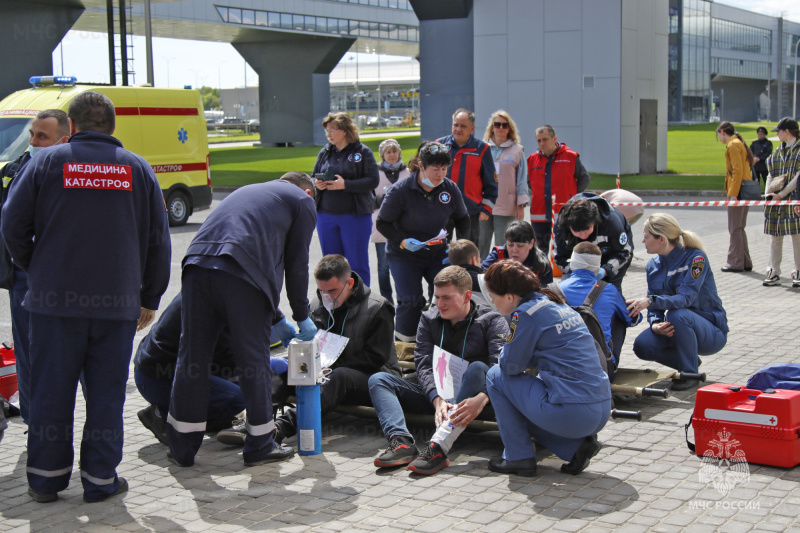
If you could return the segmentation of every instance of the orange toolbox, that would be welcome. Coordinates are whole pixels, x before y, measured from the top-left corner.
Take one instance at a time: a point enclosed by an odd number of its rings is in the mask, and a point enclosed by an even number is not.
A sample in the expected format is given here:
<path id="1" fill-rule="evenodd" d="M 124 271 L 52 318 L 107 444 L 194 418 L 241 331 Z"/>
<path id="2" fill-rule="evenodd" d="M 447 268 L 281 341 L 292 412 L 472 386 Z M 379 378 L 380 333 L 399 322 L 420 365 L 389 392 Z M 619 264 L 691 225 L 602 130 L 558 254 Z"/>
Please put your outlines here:
<path id="1" fill-rule="evenodd" d="M 737 385 L 717 383 L 698 389 L 692 423 L 696 441 L 696 453 L 701 456 L 707 456 L 737 461 L 789 468 L 800 463 L 800 391 L 781 389 L 756 390 Z"/>

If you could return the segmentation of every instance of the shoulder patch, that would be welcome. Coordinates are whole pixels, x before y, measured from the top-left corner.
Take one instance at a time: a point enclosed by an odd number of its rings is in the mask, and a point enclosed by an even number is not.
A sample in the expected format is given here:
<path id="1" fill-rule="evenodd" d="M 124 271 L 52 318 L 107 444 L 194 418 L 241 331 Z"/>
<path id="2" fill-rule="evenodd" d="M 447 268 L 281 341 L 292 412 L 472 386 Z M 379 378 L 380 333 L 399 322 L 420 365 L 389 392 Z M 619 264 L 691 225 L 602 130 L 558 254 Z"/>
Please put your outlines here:
<path id="1" fill-rule="evenodd" d="M 506 337 L 506 344 L 507 344 L 512 342 L 514 338 L 517 326 L 517 323 L 512 321 L 509 326 L 509 332 Z"/>
<path id="2" fill-rule="evenodd" d="M 452 198 L 450 193 L 446 191 L 444 191 L 439 194 L 439 201 L 443 204 L 449 204 Z"/>
<path id="3" fill-rule="evenodd" d="M 517 312 L 514 312 L 511 316 L 511 320 L 512 322 L 516 322 L 519 321 L 519 316 Z"/>
<path id="4" fill-rule="evenodd" d="M 619 238 L 619 241 L 622 246 L 624 246 L 627 244 L 628 240 L 627 234 L 626 232 L 622 232 Z"/>
<path id="5" fill-rule="evenodd" d="M 705 259 L 702 255 L 698 255 L 692 259 L 691 268 L 691 275 L 693 279 L 698 279 L 702 273 L 705 266 Z"/>

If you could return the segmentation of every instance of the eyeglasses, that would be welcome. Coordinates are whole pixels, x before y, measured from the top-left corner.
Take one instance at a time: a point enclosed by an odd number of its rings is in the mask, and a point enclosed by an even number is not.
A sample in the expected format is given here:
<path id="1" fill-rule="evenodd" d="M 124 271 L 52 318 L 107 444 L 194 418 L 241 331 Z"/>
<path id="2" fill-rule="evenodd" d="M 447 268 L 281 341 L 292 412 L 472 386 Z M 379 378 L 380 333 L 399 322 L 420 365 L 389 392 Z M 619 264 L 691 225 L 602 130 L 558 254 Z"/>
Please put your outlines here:
<path id="1" fill-rule="evenodd" d="M 495 128 L 502 129 L 506 129 L 510 128 L 510 124 L 508 123 L 494 122 L 493 125 Z"/>
<path id="2" fill-rule="evenodd" d="M 449 153 L 449 148 L 440 143 L 432 142 L 423 147 L 422 151 L 432 155 L 432 154 L 443 153 Z"/>
<path id="3" fill-rule="evenodd" d="M 327 135 L 331 135 L 336 132 L 341 130 L 337 129 L 325 129 L 325 134 Z"/>

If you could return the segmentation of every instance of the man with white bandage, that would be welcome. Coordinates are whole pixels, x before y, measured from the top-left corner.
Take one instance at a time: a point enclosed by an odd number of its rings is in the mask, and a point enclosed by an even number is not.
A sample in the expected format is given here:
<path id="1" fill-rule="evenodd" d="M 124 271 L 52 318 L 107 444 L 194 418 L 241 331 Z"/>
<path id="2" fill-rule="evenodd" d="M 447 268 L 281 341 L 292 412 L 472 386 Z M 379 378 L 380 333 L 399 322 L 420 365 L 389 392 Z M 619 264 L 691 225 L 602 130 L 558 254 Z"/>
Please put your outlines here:
<path id="1" fill-rule="evenodd" d="M 604 286 L 602 291 L 592 307 L 602 327 L 605 339 L 614 356 L 615 364 L 619 367 L 619 356 L 625 336 L 625 328 L 639 324 L 642 318 L 641 314 L 637 314 L 633 317 L 629 317 L 625 301 L 615 286 L 609 283 Z M 578 306 L 583 304 L 586 298 L 598 282 L 596 278 L 601 266 L 601 251 L 599 247 L 589 242 L 581 242 L 574 247 L 570 261 L 571 277 L 560 282 L 559 286 L 566 297 L 570 306 Z M 615 328 L 611 325 L 620 326 Z"/>

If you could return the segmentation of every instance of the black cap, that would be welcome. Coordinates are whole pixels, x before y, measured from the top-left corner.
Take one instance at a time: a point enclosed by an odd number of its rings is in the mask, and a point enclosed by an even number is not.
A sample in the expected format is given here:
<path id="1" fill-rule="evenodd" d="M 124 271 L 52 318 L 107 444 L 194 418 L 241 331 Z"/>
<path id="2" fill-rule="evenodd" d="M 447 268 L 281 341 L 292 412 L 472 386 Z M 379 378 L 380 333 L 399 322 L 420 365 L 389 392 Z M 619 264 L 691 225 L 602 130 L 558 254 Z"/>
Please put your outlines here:
<path id="1" fill-rule="evenodd" d="M 769 133 L 768 132 L 768 130 L 764 127 L 762 126 L 757 128 L 757 133 L 761 133 L 762 132 L 765 134 Z"/>
<path id="2" fill-rule="evenodd" d="M 781 119 L 776 128 L 773 128 L 772 132 L 776 132 L 780 130 L 794 130 L 794 131 L 798 130 L 798 122 L 794 119 L 789 117 L 785 117 Z"/>

